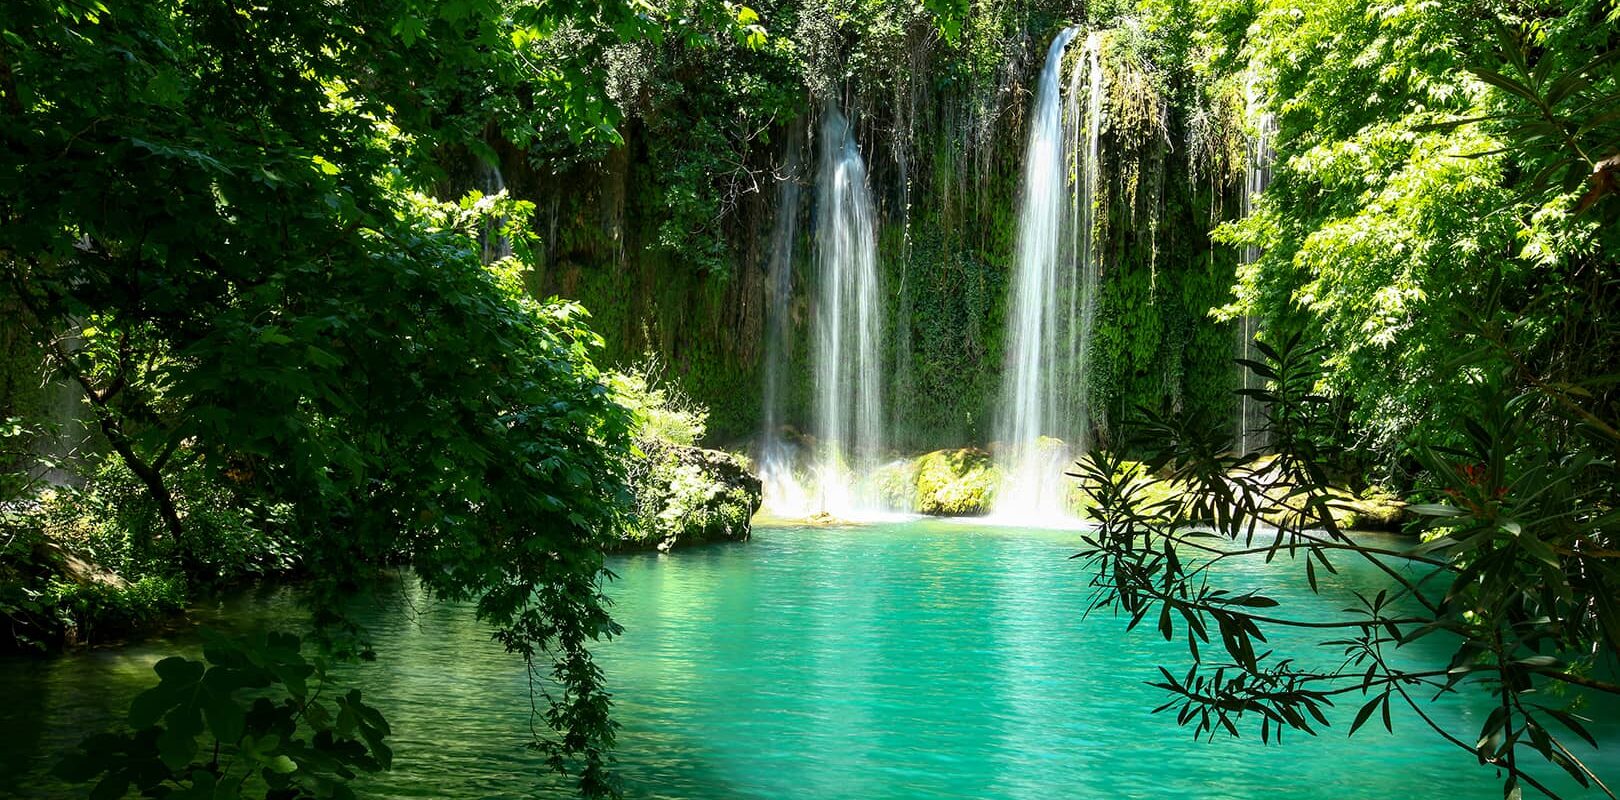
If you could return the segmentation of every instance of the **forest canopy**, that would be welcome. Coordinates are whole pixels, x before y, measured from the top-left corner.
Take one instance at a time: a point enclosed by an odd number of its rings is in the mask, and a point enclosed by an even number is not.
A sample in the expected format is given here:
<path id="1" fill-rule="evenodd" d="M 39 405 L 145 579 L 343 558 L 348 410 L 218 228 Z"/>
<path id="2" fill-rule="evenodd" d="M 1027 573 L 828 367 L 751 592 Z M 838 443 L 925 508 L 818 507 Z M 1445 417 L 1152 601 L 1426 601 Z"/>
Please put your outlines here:
<path id="1" fill-rule="evenodd" d="M 1164 675 L 1186 724 L 1234 732 L 1241 711 L 1271 732 L 1316 725 L 1319 681 L 1359 680 L 1387 716 L 1409 685 L 1450 691 L 1461 682 L 1504 701 L 1480 731 L 1436 731 L 1505 773 L 1509 791 L 1540 780 L 1516 755 L 1528 748 L 1581 783 L 1598 780 L 1551 731 L 1587 735 L 1571 711 L 1537 705 L 1545 687 L 1613 693 L 1620 629 L 1615 457 L 1620 451 L 1616 248 L 1620 248 L 1620 6 L 1610 0 L 1459 3 L 1430 0 L 1149 0 L 1095 3 L 928 0 L 302 2 L 13 0 L 0 19 L 0 515 L 0 609 L 17 644 L 43 646 L 75 624 L 140 627 L 210 587 L 276 574 L 308 581 L 316 635 L 213 645 L 200 661 L 165 662 L 118 757 L 85 775 L 115 787 L 204 789 L 197 736 L 242 739 L 248 715 L 186 702 L 212 679 L 283 691 L 291 704 L 254 733 L 298 725 L 328 658 L 381 656 L 342 612 L 353 590 L 380 567 L 408 567 L 437 598 L 467 602 L 543 685 L 533 742 L 587 797 L 613 794 L 611 698 L 592 648 L 619 633 L 603 594 L 606 551 L 630 545 L 745 536 L 759 489 L 746 458 L 695 451 L 775 440 L 810 450 L 816 395 L 814 357 L 819 207 L 812 195 L 820 121 L 847 117 L 873 207 L 873 297 L 888 325 L 873 357 L 886 381 L 881 458 L 985 464 L 1001 442 L 1027 137 L 1042 54 L 1070 26 L 1087 33 L 1057 67 L 1096 58 L 1095 180 L 1084 217 L 1097 271 L 1085 361 L 1050 365 L 1088 411 L 1076 438 L 1095 445 L 1074 469 L 1097 527 L 1085 544 L 1098 604 L 1189 642 L 1192 673 Z M 1337 645 L 1360 655 L 1355 675 L 1296 672 L 1264 657 L 1265 602 L 1216 600 L 1176 552 L 1206 528 L 1268 562 L 1286 547 L 1312 586 L 1347 540 L 1331 506 L 1379 494 L 1409 501 L 1409 533 L 1446 588 L 1398 577 Z M 316 796 L 341 795 L 339 775 L 388 767 L 385 712 L 344 695 L 346 762 L 268 749 L 251 761 Z M 1436 673 L 1393 670 L 1379 651 L 1439 631 L 1460 641 L 1455 662 Z M 64 545 L 120 577 L 115 590 L 55 575 Z M 1264 405 L 1270 440 L 1245 453 L 1243 416 L 1249 398 Z M 724 470 L 746 488 L 714 488 L 707 469 Z M 1167 500 L 1141 487 L 1154 480 L 1185 490 Z M 1261 522 L 1283 544 L 1251 548 Z"/>

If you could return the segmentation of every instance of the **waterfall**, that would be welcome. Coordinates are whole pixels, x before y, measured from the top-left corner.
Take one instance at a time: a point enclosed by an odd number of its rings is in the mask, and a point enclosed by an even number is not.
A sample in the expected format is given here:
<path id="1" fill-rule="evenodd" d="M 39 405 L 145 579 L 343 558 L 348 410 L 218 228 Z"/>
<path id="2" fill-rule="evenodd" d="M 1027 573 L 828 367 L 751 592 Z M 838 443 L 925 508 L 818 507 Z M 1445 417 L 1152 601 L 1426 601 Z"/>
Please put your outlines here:
<path id="1" fill-rule="evenodd" d="M 791 351 L 789 314 L 793 274 L 793 255 L 798 229 L 802 133 L 796 126 L 787 143 L 784 174 L 779 182 L 771 247 L 766 265 L 767 321 L 764 356 L 763 417 L 760 457 L 760 474 L 764 488 L 764 505 L 774 511 L 789 515 L 802 515 L 808 511 L 805 492 L 794 474 L 793 448 L 783 439 L 781 405 L 785 361 Z"/>
<path id="2" fill-rule="evenodd" d="M 816 201 L 816 241 L 819 284 L 816 297 L 815 404 L 817 510 L 838 515 L 872 508 L 877 504 L 860 483 L 877 465 L 882 448 L 882 419 L 879 338 L 882 327 L 876 252 L 876 221 L 865 168 L 849 122 L 830 102 L 823 113 Z"/>
<path id="3" fill-rule="evenodd" d="M 1094 30 L 1088 36 L 1079 62 L 1071 75 L 1065 124 L 1065 140 L 1069 148 L 1072 187 L 1069 223 L 1070 256 L 1075 266 L 1077 284 L 1070 295 L 1072 323 L 1068 367 L 1069 406 L 1076 422 L 1072 437 L 1076 456 L 1088 450 L 1092 422 L 1089 405 L 1091 339 L 1096 317 L 1100 267 L 1095 239 L 1100 159 L 1100 139 L 1104 110 L 1104 74 L 1101 61 L 1102 33 Z M 1083 74 L 1085 101 L 1083 114 L 1080 102 Z"/>
<path id="4" fill-rule="evenodd" d="M 1102 90 L 1100 34 L 1089 35 L 1079 64 L 1072 74 L 1066 105 L 1061 97 L 1064 52 L 1079 30 L 1071 27 L 1059 33 L 1050 46 L 1037 87 L 1027 143 L 1009 321 L 998 460 L 1006 477 L 995 501 L 995 515 L 1025 519 L 1053 519 L 1067 516 L 1065 464 L 1085 447 L 1087 386 L 1086 379 L 1098 273 L 1093 239 Z M 1080 102 L 1082 85 L 1086 96 L 1083 117 Z"/>
<path id="5" fill-rule="evenodd" d="M 1276 126 L 1274 116 L 1268 112 L 1254 112 L 1259 103 L 1251 96 L 1249 106 L 1255 120 L 1254 131 L 1247 145 L 1245 179 L 1241 202 L 1242 215 L 1246 217 L 1253 213 L 1253 202 L 1269 185 L 1274 154 L 1272 143 Z M 1247 454 L 1261 451 L 1269 445 L 1266 410 L 1262 402 L 1245 394 L 1239 394 L 1236 416 L 1236 446 L 1239 454 Z M 1255 360 L 1259 357 L 1254 344 L 1258 329 L 1258 320 L 1246 314 L 1239 319 L 1235 348 L 1239 359 Z M 1244 389 L 1263 389 L 1266 381 L 1244 366 L 1239 365 L 1239 386 Z M 1261 253 L 1257 246 L 1247 244 L 1240 255 L 1240 264 L 1247 265 L 1257 260 Z"/>
<path id="6" fill-rule="evenodd" d="M 81 473 L 92 426 L 84 391 L 78 383 L 53 371 L 42 388 L 43 417 L 48 421 L 44 433 L 34 442 L 33 451 L 39 459 L 31 471 L 31 480 L 50 486 L 80 486 L 83 481 Z M 69 321 L 69 331 L 59 338 L 63 351 L 72 354 L 82 347 L 82 322 L 76 317 Z"/>
<path id="7" fill-rule="evenodd" d="M 510 239 L 501 232 L 504 222 L 504 218 L 495 218 L 480 235 L 483 262 L 488 264 L 513 255 Z M 474 186 L 485 198 L 493 198 L 507 190 L 499 166 L 481 158 L 475 159 Z"/>

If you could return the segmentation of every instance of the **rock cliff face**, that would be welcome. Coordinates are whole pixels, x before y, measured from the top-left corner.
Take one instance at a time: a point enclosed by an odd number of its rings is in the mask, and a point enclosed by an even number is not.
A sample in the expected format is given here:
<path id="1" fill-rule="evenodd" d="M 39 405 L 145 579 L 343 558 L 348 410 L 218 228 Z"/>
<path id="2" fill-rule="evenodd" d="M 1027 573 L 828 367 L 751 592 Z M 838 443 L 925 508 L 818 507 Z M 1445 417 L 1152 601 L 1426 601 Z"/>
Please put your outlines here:
<path id="1" fill-rule="evenodd" d="M 716 541 L 743 541 L 751 537 L 751 518 L 761 505 L 763 485 L 743 458 L 721 451 L 675 445 L 661 445 L 646 450 L 644 460 L 632 468 L 631 482 L 636 498 L 634 520 L 617 547 L 620 551 L 652 549 L 667 551 L 677 546 Z"/>
<path id="2" fill-rule="evenodd" d="M 886 445 L 907 453 L 990 443 L 1000 413 L 1030 102 L 1050 37 L 1073 18 L 1073 2 L 988 3 L 970 49 L 946 46 L 920 15 L 902 38 L 891 25 L 832 22 L 802 29 L 788 20 L 824 11 L 825 3 L 776 3 L 772 34 L 781 43 L 824 31 L 780 49 L 793 55 L 761 72 L 770 61 L 666 61 L 679 75 L 661 73 L 620 128 L 621 145 L 553 158 L 495 142 L 500 170 L 513 197 L 534 202 L 539 264 L 526 279 L 538 296 L 558 295 L 582 302 L 606 344 L 601 365 L 623 368 L 655 352 L 673 380 L 710 411 L 708 444 L 740 445 L 760 433 L 770 309 L 779 308 L 784 334 L 774 343 L 781 370 L 776 422 L 810 430 L 814 411 L 813 351 L 818 331 L 817 135 L 823 99 L 839 98 L 866 167 L 873 203 L 885 389 Z M 1164 83 L 1174 63 L 1144 73 L 1136 35 L 1121 32 L 1104 50 L 1108 125 L 1099 142 L 1095 248 L 1106 267 L 1096 285 L 1094 334 L 1087 361 L 1093 425 L 1107 434 L 1110 411 L 1167 404 L 1229 416 L 1234 406 L 1233 326 L 1207 313 L 1229 302 L 1238 249 L 1212 246 L 1206 233 L 1239 212 L 1242 186 L 1216 158 L 1182 145 L 1211 126 L 1211 109 L 1180 106 L 1188 87 Z M 731 128 L 756 131 L 751 122 L 713 126 L 704 109 L 723 109 L 730 120 L 776 120 L 744 141 Z M 808 52 L 825 61 L 828 73 L 806 74 Z M 780 252 L 788 279 L 777 283 L 769 268 Z M 776 87 L 771 92 L 734 94 L 743 85 Z M 796 186 L 795 202 L 781 201 L 783 182 Z"/>

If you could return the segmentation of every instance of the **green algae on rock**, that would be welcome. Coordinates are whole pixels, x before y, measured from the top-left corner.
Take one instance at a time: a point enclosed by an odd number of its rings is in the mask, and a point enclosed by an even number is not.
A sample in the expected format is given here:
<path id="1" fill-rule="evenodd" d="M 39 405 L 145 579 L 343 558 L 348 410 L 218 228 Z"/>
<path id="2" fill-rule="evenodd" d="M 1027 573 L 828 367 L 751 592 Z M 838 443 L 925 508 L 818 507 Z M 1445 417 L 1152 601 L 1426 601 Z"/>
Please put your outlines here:
<path id="1" fill-rule="evenodd" d="M 1002 482 L 1001 471 L 993 462 L 989 453 L 975 447 L 929 452 L 916 460 L 914 507 L 918 513 L 935 516 L 969 516 L 986 514 L 990 509 L 996 492 Z"/>

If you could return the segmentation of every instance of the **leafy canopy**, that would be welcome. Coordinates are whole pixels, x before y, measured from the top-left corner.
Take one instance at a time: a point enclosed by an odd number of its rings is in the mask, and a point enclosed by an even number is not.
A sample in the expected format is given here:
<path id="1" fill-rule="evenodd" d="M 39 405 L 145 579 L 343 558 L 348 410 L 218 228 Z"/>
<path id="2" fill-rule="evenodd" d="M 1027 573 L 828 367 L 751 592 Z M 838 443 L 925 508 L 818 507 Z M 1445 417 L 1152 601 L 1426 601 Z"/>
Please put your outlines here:
<path id="1" fill-rule="evenodd" d="M 196 571 L 172 488 L 177 473 L 201 470 L 243 501 L 290 508 L 286 531 L 318 585 L 317 610 L 330 622 L 341 590 L 375 564 L 406 562 L 442 597 L 473 601 L 507 647 L 534 665 L 549 663 L 556 690 L 544 719 L 556 735 L 537 742 L 592 795 L 611 791 L 605 768 L 613 727 L 590 643 L 616 632 L 600 597 L 601 550 L 617 523 L 624 496 L 617 453 L 627 447 L 628 420 L 602 384 L 590 358 L 600 344 L 575 304 L 532 301 L 521 292 L 522 257 L 486 269 L 477 243 L 492 214 L 518 223 L 528 209 L 489 201 L 444 204 L 420 194 L 438 175 L 433 159 L 441 147 L 470 146 L 492 120 L 514 137 L 612 137 L 613 116 L 588 58 L 532 59 L 568 31 L 619 37 L 650 35 L 660 20 L 634 3 L 360 3 L 108 2 L 64 4 L 26 0 L 8 5 L 0 50 L 0 281 L 56 368 L 85 389 L 99 432 L 151 495 L 181 561 Z M 66 335 L 83 330 L 82 348 Z"/>

